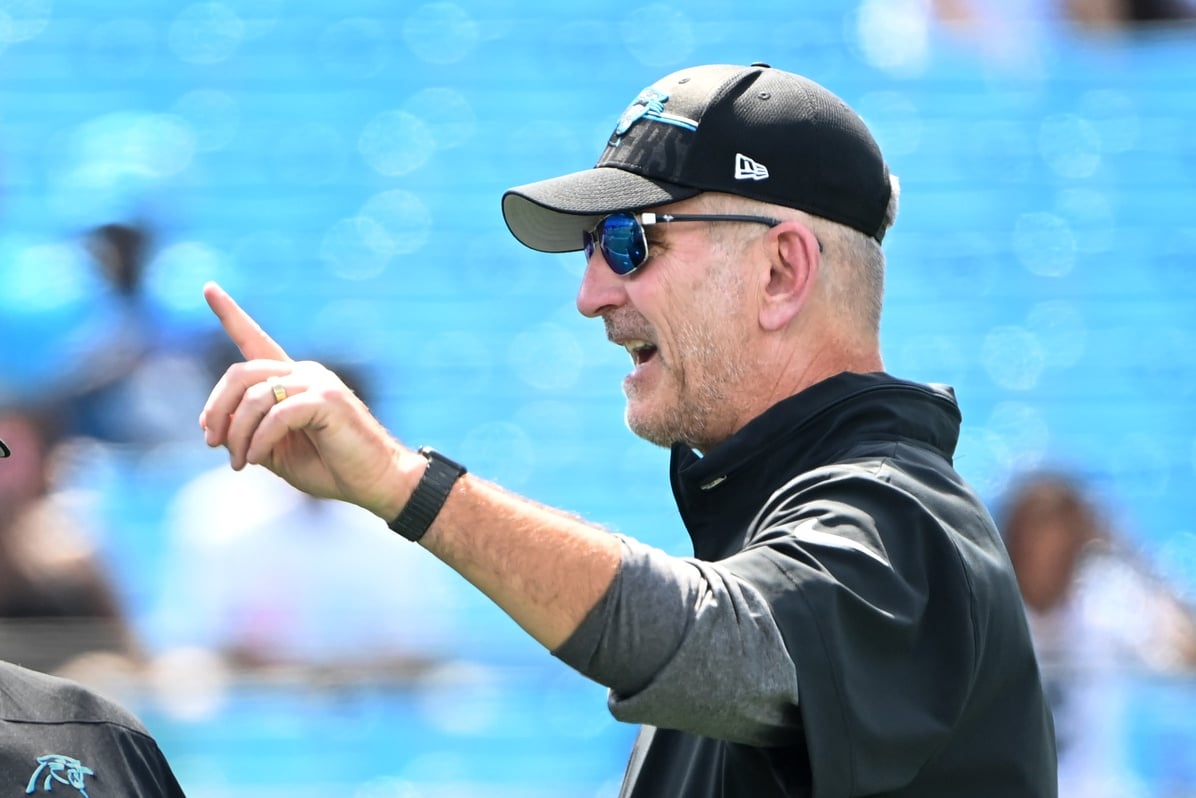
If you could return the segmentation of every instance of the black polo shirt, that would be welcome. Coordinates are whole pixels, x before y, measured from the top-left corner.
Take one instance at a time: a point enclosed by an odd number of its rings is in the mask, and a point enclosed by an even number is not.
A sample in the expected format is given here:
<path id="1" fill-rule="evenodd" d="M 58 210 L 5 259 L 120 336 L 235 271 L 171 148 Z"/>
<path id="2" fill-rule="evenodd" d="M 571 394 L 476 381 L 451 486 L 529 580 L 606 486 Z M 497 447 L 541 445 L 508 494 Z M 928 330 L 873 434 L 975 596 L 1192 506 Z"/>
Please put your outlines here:
<path id="1" fill-rule="evenodd" d="M 0 661 L 0 795 L 86 796 L 90 798 L 175 798 L 185 795 L 161 751 L 140 722 L 125 709 L 74 683 Z"/>

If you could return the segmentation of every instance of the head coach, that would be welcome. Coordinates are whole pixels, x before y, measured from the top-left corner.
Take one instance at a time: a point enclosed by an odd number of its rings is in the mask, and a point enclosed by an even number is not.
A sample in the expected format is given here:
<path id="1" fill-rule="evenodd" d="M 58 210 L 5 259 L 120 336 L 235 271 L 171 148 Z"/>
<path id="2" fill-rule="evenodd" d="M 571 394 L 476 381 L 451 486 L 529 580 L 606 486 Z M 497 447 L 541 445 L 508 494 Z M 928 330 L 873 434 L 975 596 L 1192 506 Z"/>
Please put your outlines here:
<path id="1" fill-rule="evenodd" d="M 438 451 L 408 448 L 390 436 L 335 375 L 315 362 L 296 362 L 215 284 L 204 289 L 210 305 L 245 356 L 217 383 L 199 419 L 209 445 L 227 447 L 233 468 L 260 462 L 304 491 L 359 503 L 460 572 L 561 660 L 609 688 L 609 710 L 620 720 L 641 724 L 620 795 L 635 798 L 735 796 L 1048 798 L 1057 794 L 1053 729 L 1010 562 L 984 505 L 952 466 L 962 416 L 950 388 L 907 381 L 885 373 L 878 341 L 885 266 L 882 242 L 896 215 L 898 186 L 862 119 L 830 91 L 798 75 L 760 65 L 702 65 L 668 75 L 642 91 L 624 111 L 594 168 L 509 189 L 501 202 L 506 224 L 521 243 L 544 252 L 584 251 L 587 262 L 576 299 L 580 313 L 603 321 L 610 343 L 628 350 L 626 422 L 639 437 L 672 449 L 670 480 L 694 556 L 676 557 L 502 490 Z"/>

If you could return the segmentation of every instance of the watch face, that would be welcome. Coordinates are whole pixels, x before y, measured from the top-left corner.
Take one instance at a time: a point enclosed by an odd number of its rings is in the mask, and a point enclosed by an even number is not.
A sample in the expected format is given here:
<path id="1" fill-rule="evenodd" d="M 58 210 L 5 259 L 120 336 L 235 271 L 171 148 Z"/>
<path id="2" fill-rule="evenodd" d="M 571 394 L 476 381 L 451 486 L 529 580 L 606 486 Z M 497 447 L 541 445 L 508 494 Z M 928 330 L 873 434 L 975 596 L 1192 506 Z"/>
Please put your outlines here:
<path id="1" fill-rule="evenodd" d="M 459 463 L 445 456 L 429 446 L 422 446 L 416 451 L 426 457 L 431 461 L 438 461 L 458 471 L 454 478 L 466 473 L 467 469 Z"/>

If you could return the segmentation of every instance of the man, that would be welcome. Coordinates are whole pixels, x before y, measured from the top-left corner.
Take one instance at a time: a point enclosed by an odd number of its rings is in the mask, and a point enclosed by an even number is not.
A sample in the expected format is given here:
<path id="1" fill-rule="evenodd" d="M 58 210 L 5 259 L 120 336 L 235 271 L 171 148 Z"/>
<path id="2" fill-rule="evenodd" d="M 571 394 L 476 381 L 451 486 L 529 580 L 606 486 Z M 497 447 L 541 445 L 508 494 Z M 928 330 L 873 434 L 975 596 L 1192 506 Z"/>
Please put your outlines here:
<path id="1" fill-rule="evenodd" d="M 184 795 L 164 755 L 139 720 L 123 708 L 73 682 L 34 671 L 6 662 L 0 662 L 0 793 L 8 795 L 79 795 L 88 798 L 139 796 L 170 798 Z M 8 446 L 0 440 L 0 459 L 12 455 Z"/>
<path id="2" fill-rule="evenodd" d="M 227 447 L 233 468 L 262 463 L 303 490 L 364 505 L 460 572 L 560 659 L 610 688 L 609 709 L 621 720 L 643 724 L 624 779 L 622 796 L 903 796 L 1055 796 L 1053 732 L 1014 579 L 999 537 L 983 506 L 950 466 L 961 415 L 949 389 L 903 382 L 884 374 L 877 340 L 884 266 L 880 242 L 896 211 L 896 186 L 865 124 L 839 98 L 804 78 L 767 67 L 712 65 L 679 71 L 646 88 L 624 113 L 595 168 L 513 189 L 502 198 L 506 222 L 520 242 L 543 252 L 586 250 L 587 265 L 576 302 L 582 314 L 604 320 L 609 340 L 629 351 L 635 368 L 625 381 L 627 423 L 636 434 L 672 449 L 671 482 L 696 555 L 679 559 L 500 490 L 436 452 L 411 450 L 394 440 L 338 380 L 316 363 L 296 363 L 215 284 L 205 287 L 207 300 L 248 360 L 226 371 L 200 416 L 208 445 Z"/>

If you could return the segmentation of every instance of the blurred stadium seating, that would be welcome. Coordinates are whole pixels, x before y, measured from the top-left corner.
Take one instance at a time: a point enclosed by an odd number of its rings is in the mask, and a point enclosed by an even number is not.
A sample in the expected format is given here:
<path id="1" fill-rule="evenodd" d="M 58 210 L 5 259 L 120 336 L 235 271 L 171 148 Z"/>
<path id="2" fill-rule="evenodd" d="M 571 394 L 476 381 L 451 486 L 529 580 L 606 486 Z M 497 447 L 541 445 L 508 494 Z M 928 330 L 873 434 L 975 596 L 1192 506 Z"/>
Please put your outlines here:
<path id="1" fill-rule="evenodd" d="M 1191 30 L 1087 37 L 1050 29 L 1018 63 L 989 59 L 915 14 L 919 2 L 890 3 L 892 28 L 876 33 L 876 2 L 659 3 L 616 9 L 533 0 L 434 2 L 227 0 L 220 2 L 0 0 L 0 398 L 49 396 L 68 387 L 102 315 L 78 236 L 92 226 L 137 219 L 157 235 L 148 293 L 168 335 L 181 340 L 214 330 L 199 292 L 204 280 L 218 279 L 297 357 L 334 355 L 359 363 L 373 378 L 376 412 L 404 439 L 448 450 L 478 473 L 676 552 L 687 550 L 665 478 L 666 455 L 636 441 L 620 424 L 625 356 L 571 306 L 582 259 L 526 252 L 506 233 L 497 202 L 505 187 L 591 165 L 622 107 L 656 77 L 691 63 L 766 61 L 824 82 L 867 117 L 904 186 L 902 212 L 889 241 L 889 302 L 883 337 L 888 370 L 903 377 L 954 384 L 966 417 L 957 466 L 991 500 L 1020 469 L 1049 464 L 1074 470 L 1100 487 L 1132 541 L 1191 597 L 1196 594 L 1196 218 L 1196 61 Z M 236 685 L 202 712 L 177 711 L 159 692 L 130 699 L 162 741 L 190 795 L 613 796 L 632 732 L 608 720 L 601 692 L 565 670 L 462 584 L 460 604 L 472 621 L 453 653 L 489 668 L 425 690 L 354 685 L 328 690 L 253 682 Z M 149 643 L 164 645 L 178 619 L 160 613 L 164 510 L 174 490 L 220 457 L 204 449 L 198 430 L 156 447 L 98 447 L 72 478 L 107 524 L 103 550 Z M 1196 691 L 1189 685 L 1127 684 L 1123 767 L 1149 794 L 1196 795 Z"/>

